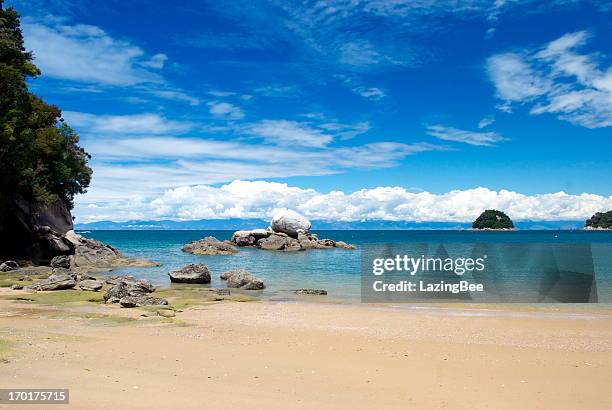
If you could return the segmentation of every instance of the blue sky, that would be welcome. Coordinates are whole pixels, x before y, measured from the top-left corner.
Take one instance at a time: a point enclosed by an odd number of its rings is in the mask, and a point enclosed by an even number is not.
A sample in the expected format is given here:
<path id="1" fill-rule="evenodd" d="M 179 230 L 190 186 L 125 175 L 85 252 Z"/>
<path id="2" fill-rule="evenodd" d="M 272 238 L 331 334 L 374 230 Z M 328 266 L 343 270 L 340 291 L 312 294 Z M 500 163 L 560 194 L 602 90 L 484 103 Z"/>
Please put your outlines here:
<path id="1" fill-rule="evenodd" d="M 22 13 L 26 46 L 33 51 L 43 76 L 31 82 L 31 89 L 59 107 L 93 156 L 94 179 L 89 193 L 78 199 L 75 214 L 79 221 L 174 218 L 266 217 L 278 207 L 293 207 L 315 219 L 469 220 L 484 207 L 504 208 L 518 219 L 575 219 L 612 207 L 612 160 L 612 68 L 612 2 L 552 1 L 465 1 L 401 0 L 292 2 L 282 1 L 228 2 L 192 1 L 170 6 L 168 2 L 120 1 L 91 2 L 63 1 L 6 1 Z"/>

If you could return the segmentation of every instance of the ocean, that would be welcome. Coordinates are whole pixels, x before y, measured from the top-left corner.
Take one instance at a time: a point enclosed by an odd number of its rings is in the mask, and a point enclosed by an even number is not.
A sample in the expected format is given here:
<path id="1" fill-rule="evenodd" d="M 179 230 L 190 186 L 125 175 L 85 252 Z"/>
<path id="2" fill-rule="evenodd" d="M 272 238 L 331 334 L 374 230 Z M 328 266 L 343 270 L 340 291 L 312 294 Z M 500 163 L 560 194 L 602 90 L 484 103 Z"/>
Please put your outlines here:
<path id="1" fill-rule="evenodd" d="M 533 247 L 558 247 L 570 260 L 578 260 L 584 256 L 592 262 L 586 263 L 596 282 L 599 302 L 612 302 L 612 232 L 604 231 L 561 230 L 555 231 L 509 231 L 429 230 L 377 231 L 373 230 L 329 231 L 315 231 L 319 237 L 339 240 L 356 245 L 358 250 L 329 249 L 294 252 L 267 251 L 253 248 L 240 248 L 237 254 L 214 256 L 198 256 L 180 251 L 184 244 L 208 236 L 213 236 L 221 240 L 230 238 L 234 231 L 218 230 L 94 230 L 78 232 L 85 236 L 112 245 L 129 257 L 144 258 L 161 263 L 159 267 L 117 269 L 110 274 L 129 274 L 148 279 L 160 287 L 171 286 L 167 273 L 191 263 L 205 263 L 212 273 L 212 287 L 225 287 L 218 274 L 230 269 L 244 268 L 263 280 L 267 285 L 262 297 L 280 299 L 291 296 L 293 290 L 301 288 L 325 289 L 333 299 L 360 300 L 362 293 L 362 268 L 365 255 L 380 255 L 391 250 L 417 254 L 440 252 L 441 246 L 449 255 L 469 256 L 477 249 L 493 249 L 497 261 L 508 255 L 505 265 L 513 265 L 515 270 L 521 270 L 519 259 Z M 524 272 L 504 278 L 504 289 L 508 289 L 517 294 L 523 293 L 524 281 L 518 280 L 534 274 L 530 270 L 528 274 Z M 578 257 L 572 256 L 576 249 L 581 253 Z"/>

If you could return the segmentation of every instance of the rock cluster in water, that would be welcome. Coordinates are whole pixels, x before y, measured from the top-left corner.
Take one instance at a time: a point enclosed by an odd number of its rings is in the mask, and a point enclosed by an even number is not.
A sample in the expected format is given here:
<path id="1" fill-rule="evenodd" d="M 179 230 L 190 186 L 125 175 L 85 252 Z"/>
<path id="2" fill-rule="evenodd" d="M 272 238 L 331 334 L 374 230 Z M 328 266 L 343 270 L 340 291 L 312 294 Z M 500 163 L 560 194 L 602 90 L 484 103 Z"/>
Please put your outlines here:
<path id="1" fill-rule="evenodd" d="M 264 282 L 262 280 L 255 277 L 249 272 L 243 269 L 236 269 L 224 272 L 220 275 L 220 279 L 227 281 L 227 286 L 230 288 L 237 288 L 247 290 L 260 290 L 265 288 Z"/>
<path id="2" fill-rule="evenodd" d="M 210 236 L 199 240 L 190 242 L 183 247 L 182 251 L 198 255 L 225 255 L 238 252 L 235 246 L 230 242 L 226 240 L 225 241 L 221 241 L 216 238 Z"/>
<path id="3" fill-rule="evenodd" d="M 211 276 L 209 270 L 207 266 L 203 264 L 190 264 L 182 268 L 168 273 L 170 277 L 171 282 L 176 283 L 186 283 L 207 284 L 211 282 Z"/>
<path id="4" fill-rule="evenodd" d="M 256 247 L 267 250 L 296 251 L 311 249 L 322 249 L 339 248 L 352 250 L 356 247 L 341 241 L 336 241 L 329 239 L 318 239 L 317 235 L 310 233 L 311 225 L 307 218 L 293 211 L 286 210 L 276 214 L 273 218 L 270 227 L 266 229 L 242 230 L 237 231 L 232 235 L 231 242 L 237 246 L 241 247 L 246 246 Z"/>

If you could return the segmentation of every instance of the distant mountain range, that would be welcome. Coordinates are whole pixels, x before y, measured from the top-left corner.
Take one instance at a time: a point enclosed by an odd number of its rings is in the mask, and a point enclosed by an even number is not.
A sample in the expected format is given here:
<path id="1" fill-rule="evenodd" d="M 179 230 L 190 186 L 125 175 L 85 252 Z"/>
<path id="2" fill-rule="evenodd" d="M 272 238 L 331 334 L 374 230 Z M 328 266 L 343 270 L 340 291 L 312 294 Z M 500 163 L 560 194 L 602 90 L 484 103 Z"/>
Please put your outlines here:
<path id="1" fill-rule="evenodd" d="M 270 222 L 260 219 L 222 219 L 217 220 L 203 220 L 181 221 L 164 220 L 154 221 L 132 221 L 120 222 L 104 221 L 89 223 L 80 223 L 75 225 L 75 229 L 80 230 L 230 230 L 264 228 L 268 226 Z M 312 220 L 313 230 L 440 230 L 467 229 L 471 227 L 471 222 L 412 222 L 375 220 L 371 221 L 355 221 L 351 222 L 339 221 L 322 221 Z M 542 230 L 571 229 L 580 229 L 584 227 L 584 220 L 570 220 L 568 221 L 514 221 L 515 227 L 519 229 Z"/>

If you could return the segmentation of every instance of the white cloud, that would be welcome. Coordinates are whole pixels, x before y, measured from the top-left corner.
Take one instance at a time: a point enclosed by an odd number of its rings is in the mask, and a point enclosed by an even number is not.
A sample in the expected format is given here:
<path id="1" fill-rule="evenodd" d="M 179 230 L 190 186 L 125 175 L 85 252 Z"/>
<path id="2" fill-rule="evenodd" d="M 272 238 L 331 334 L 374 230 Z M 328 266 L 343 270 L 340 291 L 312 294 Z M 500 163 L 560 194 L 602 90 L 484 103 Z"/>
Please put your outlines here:
<path id="1" fill-rule="evenodd" d="M 386 97 L 386 93 L 381 89 L 376 87 L 368 87 L 370 88 L 363 87 L 359 87 L 354 89 L 355 93 L 367 99 L 375 100 L 379 100 L 385 97 Z"/>
<path id="2" fill-rule="evenodd" d="M 521 54 L 512 53 L 496 54 L 487 60 L 487 65 L 488 73 L 495 85 L 498 97 L 507 101 L 525 101 L 545 94 L 551 88 L 552 84 L 549 80 L 539 76 Z"/>
<path id="3" fill-rule="evenodd" d="M 481 129 L 485 128 L 491 125 L 495 122 L 495 118 L 492 116 L 486 116 L 480 120 L 477 126 L 480 130 Z"/>
<path id="4" fill-rule="evenodd" d="M 164 65 L 168 58 L 165 54 L 160 53 L 153 56 L 147 61 L 144 61 L 140 63 L 140 65 L 151 68 L 156 69 L 161 69 L 165 66 Z"/>
<path id="5" fill-rule="evenodd" d="M 68 111 L 64 111 L 63 116 L 71 126 L 78 130 L 80 128 L 88 133 L 150 134 L 181 133 L 193 128 L 193 124 L 186 122 L 173 121 L 164 118 L 157 114 L 148 113 L 144 114 L 124 115 L 97 115 L 86 113 Z"/>
<path id="6" fill-rule="evenodd" d="M 427 133 L 432 136 L 443 140 L 466 143 L 466 144 L 478 146 L 491 146 L 498 142 L 505 140 L 505 138 L 496 132 L 483 132 L 467 131 L 441 125 L 429 125 L 427 128 Z"/>
<path id="7" fill-rule="evenodd" d="M 26 19 L 22 25 L 25 41 L 25 45 L 28 50 L 33 50 L 36 62 L 46 76 L 82 82 L 116 85 L 131 85 L 155 82 L 162 82 L 162 77 L 155 71 L 162 68 L 167 58 L 163 53 L 149 56 L 139 47 L 126 40 L 113 38 L 98 27 L 89 25 L 67 25 L 57 24 L 57 19 L 49 19 L 44 22 L 34 21 Z"/>
<path id="8" fill-rule="evenodd" d="M 549 113 L 557 115 L 559 119 L 589 128 L 598 128 L 612 126 L 612 67 L 602 67 L 597 54 L 582 54 L 578 50 L 588 42 L 589 35 L 585 30 L 567 34 L 535 50 L 527 50 L 523 52 L 497 54 L 489 58 L 487 62 L 488 73 L 496 88 L 497 95 L 503 102 L 499 107 L 509 113 L 513 102 L 531 106 L 530 114 L 540 114 Z"/>
<path id="9" fill-rule="evenodd" d="M 170 189 L 151 201 L 131 201 L 129 207 L 127 203 L 108 203 L 100 209 L 77 205 L 77 214 L 80 223 L 107 219 L 120 221 L 131 219 L 137 213 L 139 219 L 187 219 L 260 218 L 268 219 L 279 208 L 292 208 L 314 220 L 359 221 L 364 220 L 413 221 L 441 221 L 464 222 L 473 220 L 485 209 L 493 208 L 502 210 L 515 220 L 568 220 L 583 219 L 598 211 L 612 208 L 612 197 L 589 194 L 571 195 L 561 192 L 537 195 L 527 195 L 505 190 L 495 191 L 481 187 L 472 189 L 451 191 L 443 194 L 434 194 L 427 192 L 412 192 L 402 187 L 379 187 L 371 189 L 363 189 L 349 193 L 334 191 L 324 193 L 276 182 L 236 180 L 219 188 L 208 185 L 186 186 Z"/>
<path id="10" fill-rule="evenodd" d="M 213 101 L 208 103 L 209 109 L 209 113 L 218 118 L 223 119 L 234 120 L 243 118 L 245 115 L 242 109 L 233 104 L 227 102 Z"/>

